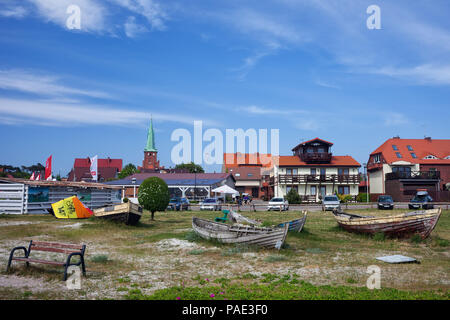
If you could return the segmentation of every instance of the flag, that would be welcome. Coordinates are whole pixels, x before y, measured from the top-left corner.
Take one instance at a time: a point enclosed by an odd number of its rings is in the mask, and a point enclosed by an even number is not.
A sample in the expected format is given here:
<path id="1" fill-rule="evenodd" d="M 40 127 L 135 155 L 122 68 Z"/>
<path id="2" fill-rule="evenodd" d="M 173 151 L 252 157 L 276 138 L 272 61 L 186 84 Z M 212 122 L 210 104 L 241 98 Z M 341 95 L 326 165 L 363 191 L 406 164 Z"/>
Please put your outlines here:
<path id="1" fill-rule="evenodd" d="M 51 170 L 52 162 L 52 154 L 46 161 L 45 169 L 45 173 L 44 180 L 48 180 L 51 179 L 51 174 L 52 168 Z"/>
<path id="2" fill-rule="evenodd" d="M 30 178 L 30 180 L 35 180 L 36 176 L 35 178 L 35 172 L 33 172 Z"/>
<path id="3" fill-rule="evenodd" d="M 39 173 L 36 179 L 37 180 L 41 180 L 41 173 Z"/>
<path id="4" fill-rule="evenodd" d="M 90 159 L 91 161 L 90 172 L 93 180 L 96 181 L 98 180 L 98 159 L 97 155 Z"/>

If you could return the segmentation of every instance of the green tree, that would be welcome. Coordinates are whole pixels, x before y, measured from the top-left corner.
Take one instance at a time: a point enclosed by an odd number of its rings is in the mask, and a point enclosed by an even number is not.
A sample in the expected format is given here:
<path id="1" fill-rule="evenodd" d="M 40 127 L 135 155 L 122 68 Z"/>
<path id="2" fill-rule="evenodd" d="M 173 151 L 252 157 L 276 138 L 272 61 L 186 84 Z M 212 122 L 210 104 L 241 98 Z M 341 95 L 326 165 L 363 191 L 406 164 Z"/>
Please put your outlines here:
<path id="1" fill-rule="evenodd" d="M 190 163 L 184 164 L 184 163 L 176 165 L 175 168 L 176 169 L 183 169 L 187 170 L 191 173 L 204 173 L 204 169 L 199 165 L 196 164 L 192 162 Z"/>
<path id="2" fill-rule="evenodd" d="M 125 178 L 131 175 L 132 175 L 137 172 L 137 169 L 135 165 L 130 163 L 123 167 L 122 171 L 118 174 L 118 178 L 121 179 Z"/>
<path id="3" fill-rule="evenodd" d="M 168 205 L 170 200 L 170 196 L 169 189 L 165 181 L 160 178 L 156 177 L 151 177 L 141 182 L 143 183 L 139 186 L 138 199 L 139 203 L 147 210 L 151 212 L 151 219 L 154 220 L 154 213 L 157 211 L 165 211 Z"/>
<path id="4" fill-rule="evenodd" d="M 286 199 L 289 203 L 290 204 L 300 204 L 301 202 L 301 198 L 296 189 L 293 188 L 292 187 L 288 193 L 287 192 Z"/>

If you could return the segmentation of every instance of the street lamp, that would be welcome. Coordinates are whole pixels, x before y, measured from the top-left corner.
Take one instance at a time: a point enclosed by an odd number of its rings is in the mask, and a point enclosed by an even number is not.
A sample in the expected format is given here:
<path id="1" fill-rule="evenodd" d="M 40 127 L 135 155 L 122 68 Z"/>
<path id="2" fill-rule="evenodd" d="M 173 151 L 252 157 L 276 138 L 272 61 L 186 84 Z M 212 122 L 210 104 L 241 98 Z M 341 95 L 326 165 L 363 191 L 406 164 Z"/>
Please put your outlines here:
<path id="1" fill-rule="evenodd" d="M 366 185 L 366 202 L 369 203 L 369 188 L 368 190 L 369 186 L 368 182 L 367 165 L 367 163 L 363 163 L 364 169 L 364 177 Z"/>
<path id="2" fill-rule="evenodd" d="M 194 168 L 194 178 L 195 176 L 194 183 L 194 201 L 196 201 L 196 178 L 197 168 Z"/>

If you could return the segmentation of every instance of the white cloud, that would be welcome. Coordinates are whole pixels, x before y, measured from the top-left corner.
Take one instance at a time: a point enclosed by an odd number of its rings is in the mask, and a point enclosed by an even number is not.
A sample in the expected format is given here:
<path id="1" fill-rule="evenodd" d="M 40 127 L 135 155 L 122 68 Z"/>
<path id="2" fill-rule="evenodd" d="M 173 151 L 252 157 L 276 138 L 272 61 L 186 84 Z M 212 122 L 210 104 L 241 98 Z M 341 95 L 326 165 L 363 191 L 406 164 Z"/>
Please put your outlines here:
<path id="1" fill-rule="evenodd" d="M 21 70 L 0 70 L 0 89 L 19 91 L 46 96 L 57 96 L 72 95 L 87 96 L 95 98 L 111 98 L 109 94 L 99 91 L 91 90 L 87 90 L 75 88 L 61 84 L 59 78 L 55 76 L 44 74 L 32 73 Z"/>
<path id="2" fill-rule="evenodd" d="M 287 116 L 291 116 L 295 114 L 308 114 L 308 111 L 303 110 L 301 109 L 289 110 L 285 110 L 278 108 L 266 108 L 254 105 L 249 105 L 251 106 L 242 107 L 237 110 L 245 111 L 248 113 L 258 115 L 272 115 Z"/>
<path id="3" fill-rule="evenodd" d="M 425 64 L 417 66 L 408 68 L 389 67 L 385 67 L 371 70 L 372 73 L 377 74 L 384 75 L 405 80 L 411 82 L 418 84 L 443 85 L 450 85 L 450 65 L 437 65 Z"/>
<path id="4" fill-rule="evenodd" d="M 136 18 L 134 17 L 129 17 L 127 21 L 124 25 L 125 33 L 128 36 L 126 37 L 134 38 L 143 33 L 147 32 L 149 30 L 148 29 L 141 25 L 136 23 Z"/>
<path id="5" fill-rule="evenodd" d="M 46 126 L 61 126 L 98 125 L 120 126 L 141 125 L 145 126 L 151 116 L 155 120 L 193 125 L 193 120 L 202 120 L 185 115 L 169 114 L 157 112 L 148 112 L 126 109 L 120 109 L 107 106 L 80 104 L 55 103 L 47 101 L 24 100 L 0 98 L 0 122 L 7 124 L 13 124 L 31 123 L 35 125 Z M 217 125 L 212 121 L 204 119 L 204 125 Z"/>
<path id="6" fill-rule="evenodd" d="M 26 16 L 27 15 L 27 11 L 24 7 L 18 6 L 14 7 L 8 7 L 1 10 L 0 11 L 0 16 L 11 18 L 22 18 Z"/>
<path id="7" fill-rule="evenodd" d="M 127 9 L 135 14 L 145 17 L 153 29 L 160 30 L 166 30 L 165 21 L 168 17 L 165 11 L 161 7 L 159 3 L 153 0 L 108 0 L 114 3 Z"/>

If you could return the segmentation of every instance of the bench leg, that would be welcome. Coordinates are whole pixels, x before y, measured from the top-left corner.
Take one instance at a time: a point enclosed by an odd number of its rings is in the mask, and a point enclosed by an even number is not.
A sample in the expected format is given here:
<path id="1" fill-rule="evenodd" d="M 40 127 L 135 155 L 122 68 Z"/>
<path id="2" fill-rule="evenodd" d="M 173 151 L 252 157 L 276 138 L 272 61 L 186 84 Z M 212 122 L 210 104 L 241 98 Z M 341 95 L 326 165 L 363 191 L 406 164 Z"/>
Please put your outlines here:
<path id="1" fill-rule="evenodd" d="M 26 248 L 24 247 L 17 247 L 13 249 L 12 250 L 10 254 L 6 270 L 6 272 L 8 272 L 12 263 L 13 258 L 14 256 L 14 252 L 17 250 L 23 250 L 25 254 L 25 257 L 28 257 L 28 252 Z M 29 266 L 29 262 L 26 262 L 27 267 Z"/>

